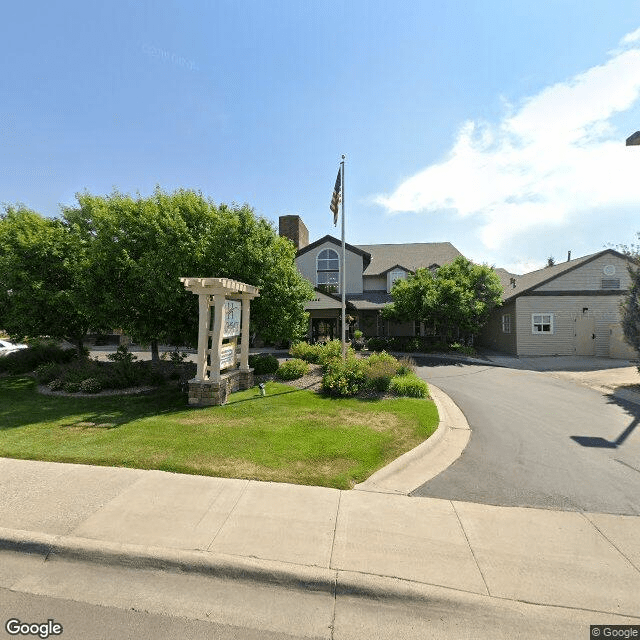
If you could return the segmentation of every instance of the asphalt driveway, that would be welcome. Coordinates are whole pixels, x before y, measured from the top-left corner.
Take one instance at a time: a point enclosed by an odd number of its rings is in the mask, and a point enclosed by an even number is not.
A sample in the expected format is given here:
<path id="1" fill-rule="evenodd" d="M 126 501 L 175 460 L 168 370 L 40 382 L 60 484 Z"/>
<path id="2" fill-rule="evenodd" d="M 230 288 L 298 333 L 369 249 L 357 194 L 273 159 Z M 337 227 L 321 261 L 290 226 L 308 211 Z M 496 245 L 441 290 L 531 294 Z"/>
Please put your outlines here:
<path id="1" fill-rule="evenodd" d="M 441 361 L 423 360 L 418 367 L 419 375 L 440 388 L 452 398 L 466 416 L 472 431 L 470 442 L 460 458 L 448 469 L 414 491 L 411 495 L 432 497 L 507 506 L 518 506 L 619 514 L 640 515 L 640 406 L 580 385 L 575 381 L 544 372 L 473 364 L 446 364 Z"/>

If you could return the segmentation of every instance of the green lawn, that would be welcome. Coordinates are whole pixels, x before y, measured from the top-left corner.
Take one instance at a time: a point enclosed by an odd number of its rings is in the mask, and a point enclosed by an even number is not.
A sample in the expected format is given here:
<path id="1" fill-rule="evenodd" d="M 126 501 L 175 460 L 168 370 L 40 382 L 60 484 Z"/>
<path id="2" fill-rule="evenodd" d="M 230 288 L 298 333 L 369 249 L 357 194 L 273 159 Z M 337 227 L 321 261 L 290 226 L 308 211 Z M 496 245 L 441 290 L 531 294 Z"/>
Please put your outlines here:
<path id="1" fill-rule="evenodd" d="M 232 394 L 227 406 L 198 409 L 187 408 L 185 396 L 176 391 L 162 390 L 147 395 L 82 398 L 51 397 L 38 394 L 31 377 L 0 377 L 0 456 L 6 457 L 164 470 L 184 473 L 285 482 L 343 488 L 350 488 L 430 436 L 438 425 L 437 409 L 430 400 L 407 398 L 383 400 L 330 399 L 282 384 L 267 383 L 267 397 L 261 398 L 256 388 Z"/>

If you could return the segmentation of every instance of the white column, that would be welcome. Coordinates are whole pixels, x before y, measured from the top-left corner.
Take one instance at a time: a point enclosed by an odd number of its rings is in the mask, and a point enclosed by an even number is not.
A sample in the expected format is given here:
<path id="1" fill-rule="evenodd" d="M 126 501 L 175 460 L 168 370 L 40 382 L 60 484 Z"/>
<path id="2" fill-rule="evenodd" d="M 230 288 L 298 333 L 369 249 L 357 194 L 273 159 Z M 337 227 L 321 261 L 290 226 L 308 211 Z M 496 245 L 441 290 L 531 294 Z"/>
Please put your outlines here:
<path id="1" fill-rule="evenodd" d="M 220 354 L 223 337 L 222 332 L 224 317 L 225 294 L 219 293 L 214 296 L 214 320 L 213 329 L 211 332 L 211 348 L 209 353 L 210 367 L 210 372 L 209 379 L 216 382 L 220 382 Z"/>
<path id="2" fill-rule="evenodd" d="M 249 369 L 248 359 L 249 353 L 249 339 L 250 341 L 249 330 L 250 304 L 250 297 L 246 294 L 241 296 L 242 304 L 241 331 L 241 343 L 240 366 L 240 371 L 248 371 Z"/>
<path id="3" fill-rule="evenodd" d="M 198 295 L 199 299 L 199 317 L 198 340 L 198 346 L 197 369 L 194 381 L 203 381 L 207 379 L 206 365 L 207 359 L 208 343 L 210 319 L 210 307 L 209 303 L 210 297 L 207 293 L 200 292 Z"/>

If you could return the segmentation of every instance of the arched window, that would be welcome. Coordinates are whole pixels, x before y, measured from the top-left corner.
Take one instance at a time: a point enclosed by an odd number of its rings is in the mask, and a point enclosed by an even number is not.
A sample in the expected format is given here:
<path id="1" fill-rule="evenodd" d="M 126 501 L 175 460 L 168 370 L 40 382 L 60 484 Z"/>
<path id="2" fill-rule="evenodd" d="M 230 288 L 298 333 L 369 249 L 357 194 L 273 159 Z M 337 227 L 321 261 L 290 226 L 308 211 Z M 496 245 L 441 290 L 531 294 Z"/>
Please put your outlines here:
<path id="1" fill-rule="evenodd" d="M 399 269 L 394 269 L 389 273 L 388 288 L 388 292 L 391 292 L 394 282 L 399 279 L 404 279 L 406 276 L 406 271 Z"/>
<path id="2" fill-rule="evenodd" d="M 337 252 L 331 249 L 324 249 L 317 255 L 317 286 L 322 289 L 330 293 L 339 293 L 340 269 L 339 258 Z"/>

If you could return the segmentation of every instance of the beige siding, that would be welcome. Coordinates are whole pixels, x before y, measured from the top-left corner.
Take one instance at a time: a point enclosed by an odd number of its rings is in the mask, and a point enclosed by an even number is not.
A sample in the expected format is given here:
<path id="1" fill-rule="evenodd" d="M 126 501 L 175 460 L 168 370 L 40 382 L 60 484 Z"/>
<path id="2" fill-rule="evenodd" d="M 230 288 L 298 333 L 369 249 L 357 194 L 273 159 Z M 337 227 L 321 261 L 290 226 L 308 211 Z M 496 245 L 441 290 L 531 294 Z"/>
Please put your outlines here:
<path id="1" fill-rule="evenodd" d="M 493 312 L 488 322 L 483 329 L 478 339 L 480 345 L 502 352 L 512 354 L 517 354 L 516 340 L 517 334 L 517 326 L 516 307 L 515 302 L 511 302 L 500 307 Z M 510 333 L 504 333 L 502 325 L 502 316 L 509 313 L 510 319 Z"/>
<path id="2" fill-rule="evenodd" d="M 517 334 L 517 355 L 574 355 L 576 351 L 576 341 L 575 334 L 576 318 L 585 314 L 595 319 L 595 328 L 596 356 L 608 357 L 610 353 L 609 349 L 612 326 L 619 324 L 620 318 L 619 306 L 623 297 L 617 295 L 599 296 L 522 296 L 516 300 Z M 551 313 L 554 317 L 554 334 L 533 334 L 532 329 L 532 314 Z"/>
<path id="3" fill-rule="evenodd" d="M 387 282 L 385 276 L 363 276 L 363 287 L 364 291 L 381 291 L 386 290 L 386 286 Z"/>
<path id="4" fill-rule="evenodd" d="M 561 276 L 546 284 L 536 288 L 536 291 L 562 291 L 601 290 L 602 279 L 620 279 L 620 289 L 625 290 L 630 286 L 630 279 L 627 268 L 629 262 L 613 255 L 607 254 L 596 259 Z M 603 270 L 608 264 L 615 267 L 615 275 L 606 275 Z"/>
<path id="5" fill-rule="evenodd" d="M 317 257 L 320 252 L 325 249 L 331 249 L 337 252 L 340 261 L 340 265 L 342 269 L 342 254 L 341 247 L 330 242 L 326 242 L 296 258 L 296 265 L 302 275 L 315 287 L 317 284 Z M 346 293 L 362 293 L 363 289 L 363 257 L 347 250 L 346 255 L 347 268 L 346 275 Z"/>

